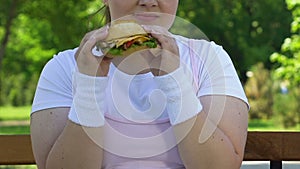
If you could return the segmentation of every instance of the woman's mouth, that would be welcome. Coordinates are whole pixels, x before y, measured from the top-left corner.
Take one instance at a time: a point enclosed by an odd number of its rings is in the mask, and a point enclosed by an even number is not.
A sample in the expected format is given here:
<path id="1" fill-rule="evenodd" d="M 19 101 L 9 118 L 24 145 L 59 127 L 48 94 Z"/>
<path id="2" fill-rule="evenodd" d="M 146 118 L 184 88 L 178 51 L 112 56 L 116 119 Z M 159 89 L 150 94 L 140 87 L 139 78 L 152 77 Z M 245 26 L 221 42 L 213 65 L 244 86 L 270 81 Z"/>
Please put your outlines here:
<path id="1" fill-rule="evenodd" d="M 158 13 L 142 12 L 144 13 L 135 13 L 134 16 L 137 20 L 149 22 L 154 21 L 157 19 L 158 19 L 159 15 Z"/>

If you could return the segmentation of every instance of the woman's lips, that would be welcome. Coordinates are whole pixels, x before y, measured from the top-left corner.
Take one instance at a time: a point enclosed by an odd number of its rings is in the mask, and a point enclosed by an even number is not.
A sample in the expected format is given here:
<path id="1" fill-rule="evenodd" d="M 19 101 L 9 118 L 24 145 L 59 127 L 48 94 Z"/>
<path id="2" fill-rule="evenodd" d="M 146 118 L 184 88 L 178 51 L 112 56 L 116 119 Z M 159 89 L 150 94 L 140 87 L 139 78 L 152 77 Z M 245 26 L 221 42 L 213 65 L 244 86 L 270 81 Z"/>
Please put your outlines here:
<path id="1" fill-rule="evenodd" d="M 137 20 L 151 22 L 149 21 L 153 21 L 157 19 L 158 19 L 159 15 L 154 13 L 135 13 L 134 15 Z"/>

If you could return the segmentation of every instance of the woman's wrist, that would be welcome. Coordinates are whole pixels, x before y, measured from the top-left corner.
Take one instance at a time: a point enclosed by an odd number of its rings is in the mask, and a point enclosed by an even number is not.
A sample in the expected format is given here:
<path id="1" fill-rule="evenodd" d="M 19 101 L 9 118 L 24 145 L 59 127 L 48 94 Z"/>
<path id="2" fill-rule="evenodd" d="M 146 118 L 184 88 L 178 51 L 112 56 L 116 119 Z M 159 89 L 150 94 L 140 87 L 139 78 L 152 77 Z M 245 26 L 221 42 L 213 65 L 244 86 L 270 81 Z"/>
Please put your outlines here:
<path id="1" fill-rule="evenodd" d="M 169 74 L 161 76 L 158 76 L 154 77 L 155 80 L 158 86 L 166 96 L 167 100 L 167 107 L 166 107 L 169 117 L 171 125 L 175 125 L 183 122 L 195 116 L 202 110 L 202 106 L 199 99 L 197 97 L 192 85 L 189 81 L 182 67 L 180 67 L 173 72 Z"/>
<path id="2" fill-rule="evenodd" d="M 103 126 L 105 121 L 104 116 L 104 112 L 105 106 L 104 102 L 105 98 L 105 90 L 108 84 L 108 77 L 99 77 L 89 76 L 81 73 L 76 70 L 73 75 L 73 80 L 72 78 L 73 86 L 73 101 L 70 112 L 68 118 L 73 122 L 80 125 L 88 127 L 98 127 Z"/>

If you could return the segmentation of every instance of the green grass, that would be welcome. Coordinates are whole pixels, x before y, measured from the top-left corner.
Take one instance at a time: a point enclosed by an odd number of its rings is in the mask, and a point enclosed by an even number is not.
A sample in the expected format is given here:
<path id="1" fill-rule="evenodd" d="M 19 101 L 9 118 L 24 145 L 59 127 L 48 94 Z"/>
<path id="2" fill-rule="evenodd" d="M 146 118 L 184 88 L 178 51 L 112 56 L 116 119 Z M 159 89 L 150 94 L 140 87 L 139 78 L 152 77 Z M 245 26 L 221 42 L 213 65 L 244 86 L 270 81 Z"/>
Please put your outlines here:
<path id="1" fill-rule="evenodd" d="M 24 125 L 26 126 L 0 126 L 0 134 L 30 134 L 30 129 L 29 125 Z"/>
<path id="2" fill-rule="evenodd" d="M 10 106 L 6 106 L 4 107 L 0 107 L 0 121 L 15 120 L 29 120 L 30 118 L 30 114 L 31 108 L 30 106 L 14 107 Z"/>
<path id="3" fill-rule="evenodd" d="M 284 128 L 284 127 L 280 121 L 280 119 L 272 118 L 274 119 L 262 120 L 249 120 L 248 129 L 250 131 L 300 131 L 300 124 L 297 125 L 297 126 L 290 128 Z"/>
<path id="4" fill-rule="evenodd" d="M 7 123 L 4 125 L 2 124 L 0 127 L 0 134 L 28 134 L 30 133 L 30 129 L 28 124 L 26 125 L 20 123 L 20 126 L 19 124 L 15 122 L 22 121 L 29 121 L 30 117 L 30 112 L 31 108 L 30 106 L 14 107 L 8 106 L 4 106 L 6 107 L 0 107 L 0 124 L 3 123 Z M 14 124 L 9 125 L 12 121 Z"/>
<path id="5" fill-rule="evenodd" d="M 0 165 L 0 169 L 37 169 L 36 165 L 2 165 L 1 167 Z"/>
<path id="6" fill-rule="evenodd" d="M 249 123 L 249 131 L 300 131 L 300 124 L 299 124 L 295 127 L 287 129 L 282 126 L 280 122 L 280 119 L 272 118 L 274 119 L 266 120 L 250 120 Z M 30 111 L 31 107 L 29 106 L 17 107 L 12 107 L 6 106 L 8 107 L 0 107 L 0 123 L 6 121 L 4 122 L 11 121 L 25 121 L 30 119 Z M 14 125 L 12 126 L 6 125 L 4 126 L 0 126 L 0 134 L 30 134 L 29 125 Z"/>

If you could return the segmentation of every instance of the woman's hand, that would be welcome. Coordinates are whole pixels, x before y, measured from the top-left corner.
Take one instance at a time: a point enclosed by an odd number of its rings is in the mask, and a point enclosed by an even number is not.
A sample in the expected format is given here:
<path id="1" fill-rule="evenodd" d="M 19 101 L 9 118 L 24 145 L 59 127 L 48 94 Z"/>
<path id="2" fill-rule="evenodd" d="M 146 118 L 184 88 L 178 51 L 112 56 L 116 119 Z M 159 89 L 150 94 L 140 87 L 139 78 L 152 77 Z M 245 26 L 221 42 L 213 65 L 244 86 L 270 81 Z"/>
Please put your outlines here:
<path id="1" fill-rule="evenodd" d="M 143 26 L 146 31 L 150 33 L 151 33 L 152 36 L 158 40 L 161 48 L 150 49 L 151 54 L 153 55 L 152 59 L 150 59 L 150 61 L 149 65 L 153 74 L 153 75 L 158 76 L 164 75 L 172 72 L 178 68 L 180 64 L 179 50 L 176 42 L 175 37 L 174 39 L 169 31 L 162 27 L 156 26 L 152 26 L 146 25 L 148 26 Z"/>
<path id="2" fill-rule="evenodd" d="M 86 34 L 82 40 L 80 45 L 75 55 L 75 59 L 76 59 L 79 72 L 87 75 L 94 76 L 107 76 L 109 70 L 109 66 L 112 60 L 104 56 L 103 57 L 95 56 L 92 51 L 95 46 L 97 42 L 104 40 L 107 37 L 108 33 L 108 26 L 105 26 L 101 28 L 90 32 Z"/>

